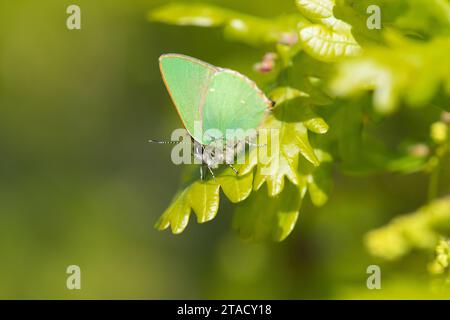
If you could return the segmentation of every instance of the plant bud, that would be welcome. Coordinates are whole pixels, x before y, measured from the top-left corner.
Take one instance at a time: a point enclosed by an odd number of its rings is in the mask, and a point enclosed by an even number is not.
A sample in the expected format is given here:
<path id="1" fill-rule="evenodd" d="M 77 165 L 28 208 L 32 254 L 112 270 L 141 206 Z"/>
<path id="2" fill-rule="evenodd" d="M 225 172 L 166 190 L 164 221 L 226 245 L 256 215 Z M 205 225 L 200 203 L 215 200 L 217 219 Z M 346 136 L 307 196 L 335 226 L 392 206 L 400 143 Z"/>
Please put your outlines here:
<path id="1" fill-rule="evenodd" d="M 434 123 L 431 126 L 431 134 L 430 134 L 433 141 L 440 144 L 446 141 L 448 136 L 448 128 L 446 124 L 442 122 L 439 121 Z"/>

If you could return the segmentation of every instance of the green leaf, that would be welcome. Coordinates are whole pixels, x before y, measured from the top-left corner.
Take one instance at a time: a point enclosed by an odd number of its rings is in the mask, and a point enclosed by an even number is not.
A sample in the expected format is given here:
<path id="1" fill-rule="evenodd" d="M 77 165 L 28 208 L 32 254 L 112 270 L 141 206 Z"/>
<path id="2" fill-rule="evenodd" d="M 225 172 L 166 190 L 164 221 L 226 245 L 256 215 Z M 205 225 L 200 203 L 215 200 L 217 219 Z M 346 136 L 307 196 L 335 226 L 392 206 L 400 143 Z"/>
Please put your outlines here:
<path id="1" fill-rule="evenodd" d="M 360 45 L 370 45 L 383 43 L 382 31 L 387 28 L 385 24 L 386 22 L 386 14 L 389 14 L 381 8 L 382 15 L 381 20 L 381 24 L 382 30 L 374 29 L 369 29 L 367 26 L 367 19 L 369 18 L 369 14 L 367 14 L 367 9 L 371 5 L 379 5 L 376 1 L 370 0 L 358 0 L 358 2 L 354 2 L 353 0 L 337 0 L 334 10 L 335 16 L 352 26 L 352 34 Z"/>
<path id="2" fill-rule="evenodd" d="M 290 15 L 285 15 L 271 19 L 265 19 L 210 5 L 196 4 L 173 3 L 158 8 L 152 11 L 148 15 L 148 20 L 153 21 L 184 26 L 188 25 L 202 27 L 222 27 L 226 38 L 231 40 L 238 41 L 257 46 L 282 42 L 287 38 L 291 38 L 296 35 L 296 26 L 302 21 L 302 17 L 296 14 Z"/>
<path id="3" fill-rule="evenodd" d="M 426 35 L 433 35 L 444 34 L 448 35 L 450 31 L 450 2 L 443 0 L 406 0 L 401 1 L 406 8 L 404 12 L 399 13 L 394 22 L 397 27 L 406 30 L 411 30 L 422 33 Z"/>
<path id="4" fill-rule="evenodd" d="M 353 38 L 348 34 L 335 32 L 322 25 L 312 25 L 301 29 L 299 33 L 300 35 L 300 40 L 303 45 L 304 50 L 313 57 L 321 61 L 332 62 L 345 57 L 358 55 L 361 51 L 360 47 Z"/>
<path id="5" fill-rule="evenodd" d="M 301 13 L 307 17 L 311 19 L 322 19 L 330 17 L 333 15 L 334 0 L 295 0 L 296 4 Z"/>
<path id="6" fill-rule="evenodd" d="M 351 26 L 341 20 L 335 18 L 333 14 L 334 0 L 298 0 L 296 3 L 299 10 L 306 18 L 310 19 L 314 24 L 299 27 L 299 40 L 304 50 L 311 56 L 320 61 L 331 62 L 339 60 L 345 57 L 355 56 L 361 53 L 361 48 L 354 38 L 351 32 Z"/>
<path id="7" fill-rule="evenodd" d="M 291 87 L 278 87 L 270 93 L 270 97 L 275 103 L 272 114 L 277 119 L 283 122 L 290 123 L 302 123 L 310 130 L 319 134 L 325 134 L 328 130 L 328 126 L 326 122 L 314 112 L 309 99 L 303 99 L 311 97 L 309 94 Z M 269 125 L 265 125 L 266 127 L 270 127 Z M 302 128 L 299 132 L 303 132 Z"/>
<path id="8" fill-rule="evenodd" d="M 403 102 L 412 107 L 425 106 L 434 98 L 442 84 L 446 90 L 447 98 L 450 94 L 450 54 L 450 37 L 436 39 L 428 43 L 421 43 L 400 38 L 395 40 L 392 48 L 374 47 L 366 50 L 363 56 L 339 63 L 336 77 L 332 80 L 330 87 L 333 93 L 338 96 L 345 97 L 351 97 L 364 91 L 373 90 L 373 104 L 376 110 L 382 114 L 392 113 Z"/>
<path id="9" fill-rule="evenodd" d="M 342 160 L 350 165 L 354 164 L 360 158 L 362 146 L 362 134 L 363 124 L 362 126 L 363 116 L 360 105 L 347 105 L 339 108 L 337 115 L 336 124 L 339 136 L 339 151 Z"/>
<path id="10" fill-rule="evenodd" d="M 226 10 L 218 7 L 195 4 L 172 3 L 158 8 L 150 12 L 148 15 L 149 20 L 184 26 L 189 25 L 203 27 L 215 27 L 220 26 L 230 19 L 233 13 L 232 11 Z"/>
<path id="11" fill-rule="evenodd" d="M 281 73 L 278 80 L 280 84 L 285 84 L 286 86 L 295 88 L 301 92 L 301 100 L 304 100 L 304 104 L 308 104 L 311 106 L 321 106 L 330 105 L 332 101 L 327 92 L 328 91 L 327 84 L 330 74 L 332 74 L 333 70 L 332 66 L 328 63 L 317 61 L 303 51 L 295 56 L 292 60 L 292 64 Z"/>
<path id="12" fill-rule="evenodd" d="M 403 144 L 396 148 L 389 147 L 381 140 L 374 135 L 373 129 L 370 125 L 373 121 L 363 106 L 367 105 L 366 98 L 352 102 L 335 102 L 332 111 L 330 108 L 324 116 L 328 119 L 330 125 L 330 129 L 326 136 L 316 136 L 314 143 L 321 148 L 331 151 L 342 173 L 353 175 L 366 175 L 386 172 L 405 173 L 411 173 L 423 170 L 428 158 L 428 154 L 424 154 L 414 153 L 413 144 Z"/>
<path id="13" fill-rule="evenodd" d="M 388 225 L 372 231 L 367 234 L 365 238 L 366 245 L 370 253 L 376 256 L 389 260 L 396 260 L 412 251 L 414 249 L 433 249 L 442 235 L 450 235 L 450 198 L 446 197 L 432 202 L 429 205 L 425 206 L 410 214 L 398 217 L 392 220 Z"/>
<path id="14" fill-rule="evenodd" d="M 321 164 L 318 168 L 303 159 L 299 159 L 299 174 L 305 183 L 304 187 L 304 191 L 308 191 L 311 200 L 314 205 L 318 207 L 323 206 L 328 200 L 329 194 L 331 190 L 332 184 L 331 176 L 332 172 L 332 168 L 331 164 L 332 156 L 320 149 L 315 150 Z"/>
<path id="15" fill-rule="evenodd" d="M 233 227 L 243 239 L 259 241 L 271 238 L 276 241 L 283 241 L 292 231 L 298 218 L 299 210 L 303 196 L 295 186 L 288 182 L 282 193 L 274 197 L 268 197 L 267 192 L 264 188 L 254 193 L 245 201 L 237 207 L 233 217 Z"/>
<path id="16" fill-rule="evenodd" d="M 377 5 L 381 12 L 382 30 L 390 29 L 394 29 L 410 36 L 423 39 L 424 38 L 437 35 L 448 35 L 450 30 L 450 3 L 446 0 L 338 0 L 336 13 L 341 18 L 352 24 L 355 30 L 366 36 L 377 38 L 380 31 L 364 28 L 366 20 L 369 16 L 366 11 L 370 5 Z"/>
<path id="17" fill-rule="evenodd" d="M 297 89 L 290 87 L 278 87 L 271 92 L 270 97 L 273 101 L 275 101 L 277 105 L 280 105 L 288 101 L 296 98 L 305 97 L 309 97 L 309 95 Z"/>
<path id="18" fill-rule="evenodd" d="M 221 187 L 224 193 L 231 202 L 236 203 L 240 202 L 247 198 L 250 194 L 252 190 L 253 177 L 252 173 L 241 175 L 235 176 L 237 175 L 228 168 L 225 173 L 221 173 L 217 178 L 217 180 Z M 240 168 L 239 166 L 236 167 Z"/>
<path id="19" fill-rule="evenodd" d="M 272 19 L 265 19 L 248 15 L 241 14 L 237 14 L 225 24 L 224 33 L 225 37 L 229 40 L 243 42 L 254 46 L 267 45 L 283 42 L 285 38 L 290 38 L 295 37 L 295 27 L 298 20 L 298 16 L 283 16 Z"/>
<path id="20" fill-rule="evenodd" d="M 238 176 L 230 169 L 228 168 L 219 173 L 215 181 L 210 179 L 205 181 L 198 180 L 191 183 L 176 195 L 169 207 L 162 215 L 156 223 L 155 228 L 162 230 L 166 229 L 170 226 L 173 233 L 178 234 L 182 232 L 187 226 L 192 209 L 197 217 L 197 223 L 203 223 L 211 220 L 216 216 L 219 206 L 219 189 L 221 188 L 227 197 L 234 203 L 241 201 L 247 198 L 252 190 L 253 172 Z"/>
<path id="21" fill-rule="evenodd" d="M 219 185 L 214 183 L 197 181 L 180 192 L 175 197 L 172 203 L 156 223 L 155 227 L 160 230 L 164 230 L 170 226 L 174 234 L 180 233 L 184 230 L 188 223 L 191 209 L 193 209 L 197 217 L 197 222 L 202 223 L 208 221 L 214 218 L 218 211 L 219 195 Z"/>
<path id="22" fill-rule="evenodd" d="M 298 156 L 300 154 L 312 164 L 319 167 L 320 162 L 316 154 L 309 141 L 308 133 L 308 129 L 316 133 L 322 134 L 327 132 L 328 126 L 325 121 L 314 113 L 309 106 L 302 103 L 299 99 L 303 96 L 298 90 L 288 87 L 283 88 L 277 88 L 271 95 L 272 99 L 276 99 L 276 106 L 262 127 L 278 131 L 277 140 L 273 141 L 269 131 L 267 138 L 267 144 L 257 149 L 253 149 L 250 153 L 250 160 L 248 164 L 243 166 L 242 171 L 243 174 L 251 171 L 256 165 L 256 171 L 253 186 L 254 190 L 259 190 L 264 183 L 267 183 L 269 196 L 276 196 L 284 189 L 284 178 L 286 177 L 295 185 L 302 189 L 307 184 L 298 173 Z M 271 150 L 274 143 L 278 146 Z"/>

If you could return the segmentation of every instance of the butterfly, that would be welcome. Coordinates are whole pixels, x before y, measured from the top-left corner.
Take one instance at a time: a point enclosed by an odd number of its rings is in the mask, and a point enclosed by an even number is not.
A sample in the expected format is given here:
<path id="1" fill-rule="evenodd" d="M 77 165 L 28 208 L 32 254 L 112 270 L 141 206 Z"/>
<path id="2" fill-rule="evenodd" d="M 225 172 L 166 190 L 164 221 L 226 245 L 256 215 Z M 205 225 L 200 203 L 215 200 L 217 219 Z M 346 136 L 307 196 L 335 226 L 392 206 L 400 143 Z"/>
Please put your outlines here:
<path id="1" fill-rule="evenodd" d="M 220 164 L 225 164 L 232 168 L 234 172 L 238 173 L 232 164 L 237 153 L 241 152 L 245 144 L 254 145 L 248 137 L 236 139 L 230 132 L 249 132 L 260 128 L 271 109 L 273 104 L 257 86 L 254 82 L 245 76 L 233 70 L 217 67 L 195 58 L 180 54 L 162 54 L 159 59 L 159 64 L 163 80 L 175 107 L 183 124 L 193 143 L 192 155 L 201 162 L 200 174 L 203 181 L 206 167 L 215 180 L 213 169 L 218 168 Z M 156 143 L 180 143 L 180 141 L 165 141 L 149 140 Z"/>

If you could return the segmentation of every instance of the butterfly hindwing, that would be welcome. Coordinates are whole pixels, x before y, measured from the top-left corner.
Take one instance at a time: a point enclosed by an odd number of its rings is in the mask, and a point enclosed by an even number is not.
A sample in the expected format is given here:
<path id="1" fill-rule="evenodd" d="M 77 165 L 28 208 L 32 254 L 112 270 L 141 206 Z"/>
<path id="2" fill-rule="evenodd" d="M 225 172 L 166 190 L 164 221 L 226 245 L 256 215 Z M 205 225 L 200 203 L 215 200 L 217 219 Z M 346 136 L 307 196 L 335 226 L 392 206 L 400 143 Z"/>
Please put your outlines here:
<path id="1" fill-rule="evenodd" d="M 220 69 L 211 79 L 203 108 L 203 130 L 205 131 L 212 128 L 217 129 L 225 136 L 227 129 L 241 129 L 245 130 L 258 128 L 261 124 L 271 104 L 265 96 L 256 86 L 253 82 L 244 76 L 234 71 L 225 69 Z"/>

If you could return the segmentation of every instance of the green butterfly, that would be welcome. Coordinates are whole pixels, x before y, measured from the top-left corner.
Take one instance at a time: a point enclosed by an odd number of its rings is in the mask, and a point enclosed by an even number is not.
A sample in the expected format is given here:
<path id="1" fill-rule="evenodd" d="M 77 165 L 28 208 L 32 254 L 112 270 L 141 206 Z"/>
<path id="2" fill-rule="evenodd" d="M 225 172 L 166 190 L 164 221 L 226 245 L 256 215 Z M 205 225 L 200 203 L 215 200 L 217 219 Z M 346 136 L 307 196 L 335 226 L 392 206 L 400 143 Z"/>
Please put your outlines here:
<path id="1" fill-rule="evenodd" d="M 214 179 L 213 169 L 224 163 L 228 165 L 237 173 L 237 171 L 232 165 L 235 155 L 242 150 L 242 142 L 252 146 L 252 142 L 247 139 L 237 142 L 229 137 L 228 132 L 240 130 L 258 129 L 264 121 L 273 104 L 256 85 L 255 83 L 243 75 L 233 70 L 221 68 L 191 57 L 179 54 L 165 54 L 159 57 L 160 68 L 164 82 L 177 111 L 185 128 L 191 137 L 193 144 L 192 153 L 194 157 L 200 160 L 202 164 L 200 170 L 201 176 L 203 180 L 205 167 L 209 169 Z M 209 135 L 204 133 L 213 131 L 219 133 L 218 137 Z M 158 143 L 179 143 L 179 141 L 169 141 L 169 142 L 149 140 Z M 196 130 L 199 126 L 202 130 Z"/>

